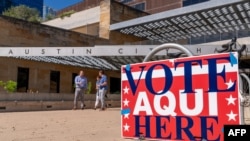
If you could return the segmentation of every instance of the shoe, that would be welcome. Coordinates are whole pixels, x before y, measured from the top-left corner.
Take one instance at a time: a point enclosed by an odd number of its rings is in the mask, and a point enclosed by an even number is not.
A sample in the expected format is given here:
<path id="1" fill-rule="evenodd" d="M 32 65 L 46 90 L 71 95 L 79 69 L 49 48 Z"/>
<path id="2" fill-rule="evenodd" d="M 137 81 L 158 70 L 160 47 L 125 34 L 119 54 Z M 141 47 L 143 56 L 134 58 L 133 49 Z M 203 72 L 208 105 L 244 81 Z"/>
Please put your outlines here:
<path id="1" fill-rule="evenodd" d="M 71 109 L 74 110 L 76 110 L 76 108 Z"/>
<path id="2" fill-rule="evenodd" d="M 84 110 L 84 108 L 81 108 L 81 110 Z"/>
<path id="3" fill-rule="evenodd" d="M 93 109 L 96 110 L 96 108 Z"/>
<path id="4" fill-rule="evenodd" d="M 105 109 L 106 108 L 101 108 L 100 111 L 104 111 Z"/>

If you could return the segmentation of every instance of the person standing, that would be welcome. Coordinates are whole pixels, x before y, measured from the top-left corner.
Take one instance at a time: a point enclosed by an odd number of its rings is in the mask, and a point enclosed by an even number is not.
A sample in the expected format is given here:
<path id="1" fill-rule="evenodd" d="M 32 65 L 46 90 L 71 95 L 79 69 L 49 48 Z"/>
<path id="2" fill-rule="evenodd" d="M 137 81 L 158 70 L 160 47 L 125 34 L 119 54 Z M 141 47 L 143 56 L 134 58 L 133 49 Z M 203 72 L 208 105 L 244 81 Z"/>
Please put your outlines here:
<path id="1" fill-rule="evenodd" d="M 104 99 L 107 92 L 108 86 L 107 80 L 107 76 L 105 75 L 103 70 L 101 70 L 99 71 L 99 75 L 101 78 L 99 84 L 99 95 L 100 93 L 99 97 L 100 95 L 101 105 L 101 109 L 99 110 L 105 110 L 105 106 L 106 106 L 105 104 L 105 100 Z"/>
<path id="2" fill-rule="evenodd" d="M 95 111 L 99 103 L 100 99 L 99 89 L 100 85 L 100 81 L 101 77 L 98 75 L 96 79 L 97 79 L 96 82 L 96 100 L 94 108 Z"/>
<path id="3" fill-rule="evenodd" d="M 83 110 L 85 106 L 84 101 L 84 94 L 87 88 L 87 79 L 84 75 L 84 71 L 81 70 L 78 76 L 75 77 L 75 90 L 74 105 L 73 110 L 76 110 L 77 108 L 78 98 L 80 98 L 81 102 L 81 109 Z"/>

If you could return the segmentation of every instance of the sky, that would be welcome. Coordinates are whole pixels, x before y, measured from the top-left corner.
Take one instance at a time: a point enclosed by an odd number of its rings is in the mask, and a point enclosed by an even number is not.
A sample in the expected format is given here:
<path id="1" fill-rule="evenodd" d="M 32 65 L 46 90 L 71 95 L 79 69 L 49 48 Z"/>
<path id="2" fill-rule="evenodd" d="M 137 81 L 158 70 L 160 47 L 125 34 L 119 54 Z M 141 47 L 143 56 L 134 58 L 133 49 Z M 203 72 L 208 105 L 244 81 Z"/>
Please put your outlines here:
<path id="1" fill-rule="evenodd" d="M 48 6 L 54 9 L 55 10 L 59 10 L 65 7 L 72 5 L 81 1 L 84 1 L 82 0 L 44 0 L 44 5 Z"/>

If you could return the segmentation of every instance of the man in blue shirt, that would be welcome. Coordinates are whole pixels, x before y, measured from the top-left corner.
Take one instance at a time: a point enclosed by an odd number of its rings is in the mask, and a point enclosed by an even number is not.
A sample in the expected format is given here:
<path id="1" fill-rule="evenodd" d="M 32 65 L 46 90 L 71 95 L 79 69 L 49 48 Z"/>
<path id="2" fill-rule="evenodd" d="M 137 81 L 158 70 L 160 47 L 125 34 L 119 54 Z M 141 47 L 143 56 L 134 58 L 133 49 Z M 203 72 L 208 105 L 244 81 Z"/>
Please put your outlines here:
<path id="1" fill-rule="evenodd" d="M 105 102 L 104 98 L 107 92 L 108 86 L 107 80 L 107 76 L 105 75 L 103 70 L 100 70 L 99 73 L 99 75 L 101 78 L 99 82 L 99 94 L 101 102 L 101 110 L 105 110 Z"/>
<path id="2" fill-rule="evenodd" d="M 84 104 L 84 95 L 85 91 L 87 88 L 87 79 L 84 75 L 84 71 L 81 70 L 78 76 L 75 77 L 75 90 L 74 105 L 73 110 L 76 110 L 77 108 L 77 102 L 79 97 L 81 101 L 81 109 L 83 110 L 85 105 Z"/>

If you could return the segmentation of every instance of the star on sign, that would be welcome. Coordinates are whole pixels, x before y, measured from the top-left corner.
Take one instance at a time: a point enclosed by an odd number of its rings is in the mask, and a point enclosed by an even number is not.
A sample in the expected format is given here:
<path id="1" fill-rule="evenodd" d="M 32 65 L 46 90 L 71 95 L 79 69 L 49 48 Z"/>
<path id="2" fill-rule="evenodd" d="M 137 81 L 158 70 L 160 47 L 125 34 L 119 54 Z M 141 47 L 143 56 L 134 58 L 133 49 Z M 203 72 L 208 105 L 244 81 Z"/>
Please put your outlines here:
<path id="1" fill-rule="evenodd" d="M 227 106 L 228 105 L 232 104 L 235 105 L 235 100 L 238 98 L 233 98 L 231 94 L 229 98 L 226 98 L 226 99 L 228 102 Z"/>
<path id="2" fill-rule="evenodd" d="M 232 110 L 231 110 L 230 114 L 225 114 L 229 117 L 228 121 L 232 120 L 236 121 L 235 116 L 236 118 L 237 114 L 234 114 Z"/>
<path id="3" fill-rule="evenodd" d="M 228 83 L 226 83 L 227 87 L 227 89 L 231 88 L 234 84 L 231 79 L 230 79 Z"/>
<path id="4" fill-rule="evenodd" d="M 128 94 L 129 88 L 127 86 L 123 89 L 124 93 L 124 94 Z"/>
<path id="5" fill-rule="evenodd" d="M 124 101 L 123 100 L 124 106 L 128 106 L 129 101 L 126 99 Z"/>
<path id="6" fill-rule="evenodd" d="M 126 123 L 127 124 L 123 126 L 125 131 L 129 131 L 129 127 L 131 127 Z"/>
<path id="7" fill-rule="evenodd" d="M 128 114 L 124 114 L 124 119 L 129 119 L 129 112 Z"/>

